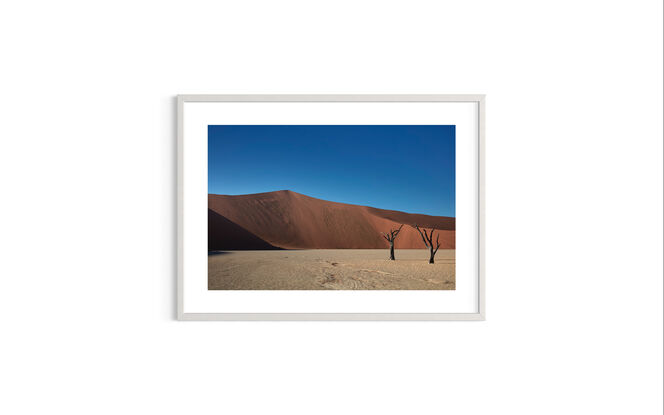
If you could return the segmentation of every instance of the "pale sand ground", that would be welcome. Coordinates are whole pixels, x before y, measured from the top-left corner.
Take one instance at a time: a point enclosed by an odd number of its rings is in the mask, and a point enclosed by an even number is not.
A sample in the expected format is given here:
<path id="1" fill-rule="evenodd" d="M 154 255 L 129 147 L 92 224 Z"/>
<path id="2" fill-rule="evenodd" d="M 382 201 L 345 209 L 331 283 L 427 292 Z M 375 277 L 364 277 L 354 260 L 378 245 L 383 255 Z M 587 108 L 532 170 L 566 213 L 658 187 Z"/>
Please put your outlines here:
<path id="1" fill-rule="evenodd" d="M 455 250 L 439 250 L 435 258 L 435 264 L 428 264 L 429 254 L 427 250 L 408 249 L 395 251 L 396 262 L 388 260 L 389 253 L 388 249 L 320 249 L 314 250 L 236 251 L 225 251 L 208 254 L 208 290 L 322 290 L 326 289 L 341 290 L 455 290 Z"/>

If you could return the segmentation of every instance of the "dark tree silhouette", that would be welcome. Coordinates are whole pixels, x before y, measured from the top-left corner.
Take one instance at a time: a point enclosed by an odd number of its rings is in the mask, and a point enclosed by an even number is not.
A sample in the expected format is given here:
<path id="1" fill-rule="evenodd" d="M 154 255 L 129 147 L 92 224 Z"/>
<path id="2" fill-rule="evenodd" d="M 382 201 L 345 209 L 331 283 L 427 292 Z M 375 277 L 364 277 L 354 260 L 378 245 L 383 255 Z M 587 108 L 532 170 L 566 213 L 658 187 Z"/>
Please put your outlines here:
<path id="1" fill-rule="evenodd" d="M 436 242 L 436 246 L 434 251 L 432 239 L 433 241 L 433 234 L 436 229 L 434 228 L 431 229 L 430 234 L 428 234 L 426 229 L 419 230 L 421 229 L 415 224 L 415 228 L 419 233 L 426 247 L 428 247 L 430 251 L 430 256 L 429 263 L 432 264 L 434 263 L 434 257 L 438 250 L 440 246 L 439 239 L 439 234 L 437 235 Z"/>
<path id="2" fill-rule="evenodd" d="M 394 241 L 397 236 L 401 230 L 403 226 L 403 223 L 398 229 L 394 230 L 390 229 L 389 233 L 382 233 L 381 231 L 382 236 L 390 243 L 390 260 L 395 260 L 394 251 Z"/>

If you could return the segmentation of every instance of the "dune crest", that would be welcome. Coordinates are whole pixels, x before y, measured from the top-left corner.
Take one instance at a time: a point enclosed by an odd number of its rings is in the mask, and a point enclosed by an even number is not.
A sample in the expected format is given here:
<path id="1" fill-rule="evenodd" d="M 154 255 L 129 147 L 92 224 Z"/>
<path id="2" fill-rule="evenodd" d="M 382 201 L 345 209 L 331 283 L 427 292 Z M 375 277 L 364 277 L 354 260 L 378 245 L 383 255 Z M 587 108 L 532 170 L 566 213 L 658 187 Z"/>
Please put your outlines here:
<path id="1" fill-rule="evenodd" d="M 455 218 L 407 213 L 321 200 L 287 190 L 273 192 L 234 196 L 208 194 L 208 209 L 228 221 L 216 221 L 214 226 L 209 228 L 209 240 L 220 246 L 234 246 L 234 236 L 237 237 L 239 227 L 251 235 L 251 245 L 271 247 L 258 249 L 274 249 L 274 247 L 290 249 L 370 249 L 387 248 L 390 244 L 379 234 L 402 224 L 430 228 L 434 227 L 439 230 L 441 249 L 455 249 Z M 424 245 L 419 234 L 410 226 L 405 226 L 395 242 L 396 249 L 423 249 Z M 223 249 L 247 249 L 239 247 Z M 217 249 L 210 245 L 209 249 Z"/>

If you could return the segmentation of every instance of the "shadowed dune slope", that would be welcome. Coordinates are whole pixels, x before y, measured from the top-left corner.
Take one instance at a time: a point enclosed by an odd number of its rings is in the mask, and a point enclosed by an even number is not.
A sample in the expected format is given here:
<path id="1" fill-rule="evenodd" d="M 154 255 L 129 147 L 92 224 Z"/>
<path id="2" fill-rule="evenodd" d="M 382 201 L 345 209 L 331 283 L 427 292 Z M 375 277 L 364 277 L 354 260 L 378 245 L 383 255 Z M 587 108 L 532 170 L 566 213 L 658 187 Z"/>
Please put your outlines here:
<path id="1" fill-rule="evenodd" d="M 272 245 L 221 215 L 208 208 L 208 250 L 259 250 L 280 249 Z"/>
<path id="2" fill-rule="evenodd" d="M 455 249 L 455 218 L 424 215 L 385 210 L 364 206 L 346 204 L 321 200 L 290 191 L 286 190 L 264 193 L 232 196 L 226 195 L 208 195 L 208 209 L 217 214 L 271 246 L 292 249 L 369 249 L 386 248 L 390 244 L 379 234 L 399 227 L 401 223 L 405 225 L 395 242 L 395 247 L 401 249 L 421 249 L 425 247 L 420 236 L 415 229 L 408 225 L 417 225 L 428 228 L 434 227 L 439 230 L 441 249 Z M 216 238 L 226 240 L 227 236 L 218 236 L 216 232 L 227 232 L 222 226 L 209 226 L 209 240 Z M 252 249 L 239 247 L 226 249 Z"/>

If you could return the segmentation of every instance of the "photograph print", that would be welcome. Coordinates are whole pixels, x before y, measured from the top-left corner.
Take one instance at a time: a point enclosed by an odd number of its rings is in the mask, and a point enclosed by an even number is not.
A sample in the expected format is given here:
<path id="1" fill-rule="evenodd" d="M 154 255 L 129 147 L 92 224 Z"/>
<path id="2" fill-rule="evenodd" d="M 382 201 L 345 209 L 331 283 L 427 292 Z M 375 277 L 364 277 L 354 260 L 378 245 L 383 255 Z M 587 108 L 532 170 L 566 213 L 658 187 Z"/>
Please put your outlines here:
<path id="1" fill-rule="evenodd" d="M 455 125 L 208 125 L 208 290 L 455 290 Z"/>

